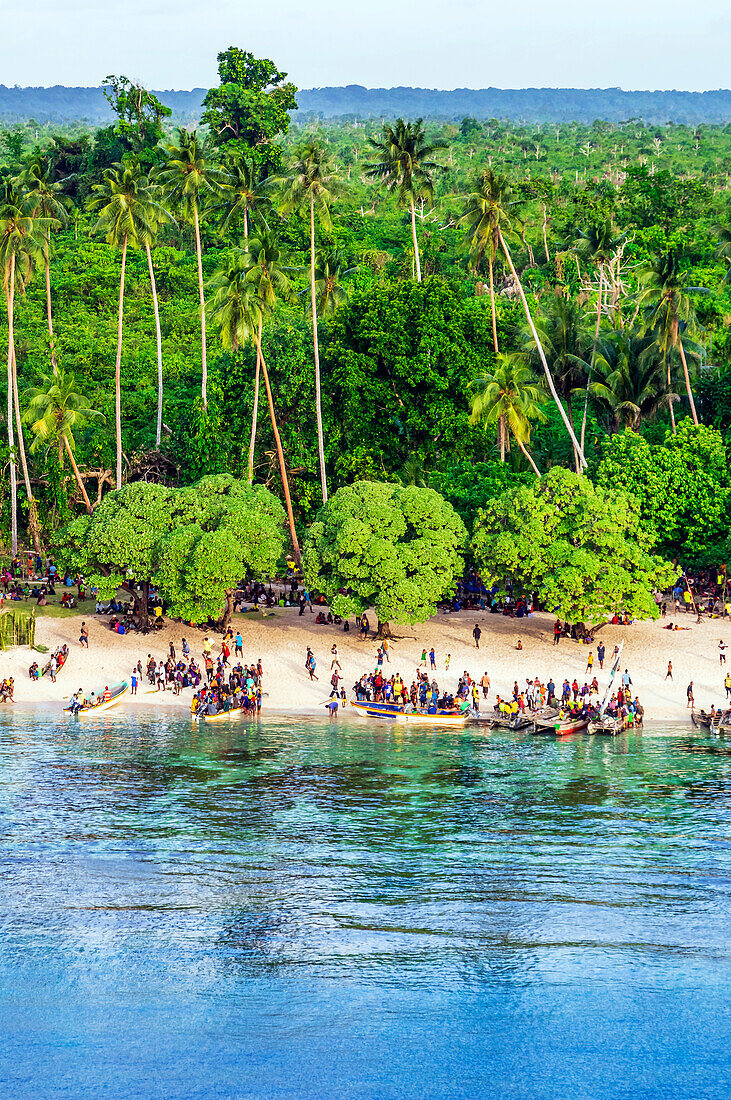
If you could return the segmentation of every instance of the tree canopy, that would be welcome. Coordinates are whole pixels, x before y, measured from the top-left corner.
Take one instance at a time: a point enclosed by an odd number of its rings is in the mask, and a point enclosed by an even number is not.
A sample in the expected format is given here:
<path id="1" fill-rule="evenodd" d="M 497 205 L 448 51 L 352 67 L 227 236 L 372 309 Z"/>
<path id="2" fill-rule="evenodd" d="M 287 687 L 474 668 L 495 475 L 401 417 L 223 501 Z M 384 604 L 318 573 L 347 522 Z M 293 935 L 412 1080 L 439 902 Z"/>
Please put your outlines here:
<path id="1" fill-rule="evenodd" d="M 662 590 L 672 583 L 679 571 L 651 553 L 652 537 L 642 525 L 639 509 L 625 493 L 595 488 L 587 478 L 556 467 L 538 482 L 507 491 L 481 511 L 471 546 L 484 582 L 502 585 L 511 578 L 521 590 L 538 592 L 545 609 L 570 622 L 602 621 L 623 610 L 641 618 L 656 618 L 658 614 L 652 590 Z"/>
<path id="2" fill-rule="evenodd" d="M 284 551 L 284 511 L 277 499 L 262 486 L 252 486 L 225 474 L 207 477 L 180 491 L 144 482 L 133 483 L 107 495 L 92 515 L 79 518 L 60 530 L 57 545 L 60 564 L 84 576 L 90 585 L 98 587 L 100 599 L 110 599 L 126 581 L 143 587 L 143 596 L 134 595 L 141 614 L 146 617 L 146 595 L 149 584 L 156 586 L 174 616 L 196 623 L 219 617 L 225 602 L 224 622 L 231 616 L 231 592 L 242 579 L 263 576 L 274 570 Z"/>
<path id="3" fill-rule="evenodd" d="M 334 612 L 343 615 L 360 613 L 373 606 L 380 622 L 421 623 L 435 613 L 438 601 L 451 592 L 461 573 L 467 530 L 453 508 L 434 490 L 388 483 L 359 481 L 338 490 L 321 510 L 309 531 L 303 554 L 303 567 L 306 581 L 312 588 L 325 593 Z"/>

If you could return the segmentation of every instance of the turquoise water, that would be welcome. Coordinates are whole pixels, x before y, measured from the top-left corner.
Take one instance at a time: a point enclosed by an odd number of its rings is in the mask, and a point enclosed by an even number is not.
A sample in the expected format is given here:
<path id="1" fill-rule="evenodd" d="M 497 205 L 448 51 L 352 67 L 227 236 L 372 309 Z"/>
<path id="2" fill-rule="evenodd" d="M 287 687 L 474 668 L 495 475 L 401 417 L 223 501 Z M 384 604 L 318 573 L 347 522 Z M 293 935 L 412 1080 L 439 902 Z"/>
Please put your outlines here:
<path id="1" fill-rule="evenodd" d="M 0 714 L 0 1095 L 15 1098 L 452 1097 L 581 1098 L 728 1097 L 731 742 L 678 728 L 609 740 L 580 738 L 561 742 L 497 731 L 398 732 L 386 724 L 277 720 L 193 728 L 186 718 L 113 714 L 82 724 L 61 722 L 55 712 Z"/>

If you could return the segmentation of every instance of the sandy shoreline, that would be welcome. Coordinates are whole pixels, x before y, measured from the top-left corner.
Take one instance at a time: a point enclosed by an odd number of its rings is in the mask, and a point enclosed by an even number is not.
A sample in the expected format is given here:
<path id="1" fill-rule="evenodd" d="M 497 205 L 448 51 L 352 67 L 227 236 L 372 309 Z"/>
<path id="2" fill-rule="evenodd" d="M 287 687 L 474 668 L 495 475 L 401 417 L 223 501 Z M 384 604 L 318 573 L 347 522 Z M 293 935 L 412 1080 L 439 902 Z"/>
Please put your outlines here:
<path id="1" fill-rule="evenodd" d="M 453 688 L 464 669 L 478 680 L 486 670 L 491 679 L 490 707 L 496 694 L 510 694 L 515 680 L 522 686 L 527 677 L 584 682 L 588 646 L 564 639 L 558 647 L 553 647 L 553 617 L 542 613 L 520 620 L 485 613 L 463 612 L 439 615 L 423 625 L 396 627 L 389 668 L 411 681 L 423 650 L 435 647 L 439 685 Z M 355 680 L 375 667 L 377 644 L 371 637 L 362 643 L 352 625 L 348 634 L 339 626 L 316 626 L 310 611 L 299 617 L 297 608 L 276 608 L 272 614 L 251 613 L 234 617 L 234 629 L 242 630 L 245 663 L 261 659 L 264 667 L 264 713 L 291 714 L 322 713 L 330 690 L 331 645 L 337 643 L 348 696 Z M 96 616 L 89 600 L 88 609 L 71 618 L 38 617 L 36 641 L 52 650 L 65 643 L 71 652 L 54 685 L 47 676 L 31 682 L 27 668 L 35 659 L 42 668 L 49 657 L 22 646 L 0 653 L 0 678 L 15 677 L 15 703 L 61 703 L 79 688 L 96 690 L 128 678 L 138 659 L 145 665 L 148 654 L 165 660 L 171 638 L 179 654 L 184 635 L 196 659 L 200 661 L 204 631 L 172 624 L 150 635 L 118 635 L 108 629 L 108 616 Z M 731 623 L 707 619 L 700 624 L 682 614 L 657 622 L 639 623 L 629 627 L 607 625 L 598 634 L 610 655 L 616 643 L 624 641 L 622 668 L 627 667 L 649 721 L 687 719 L 686 689 L 690 680 L 694 682 L 696 708 L 725 705 L 724 670 L 719 664 L 718 640 L 731 641 Z M 127 697 L 121 706 L 131 708 L 151 705 L 189 709 L 192 690 L 187 688 L 181 696 L 150 691 L 145 681 L 136 698 Z M 317 656 L 319 682 L 311 682 L 303 664 L 307 644 Z M 91 638 L 88 651 L 78 644 L 80 620 L 86 620 Z M 691 626 L 693 630 L 674 632 L 662 628 L 667 621 Z M 471 636 L 476 621 L 483 631 L 478 652 Z M 606 683 L 607 661 L 602 675 L 595 660 L 594 668 L 602 689 Z M 674 681 L 665 680 L 668 660 L 672 660 Z M 446 653 L 451 653 L 450 670 L 445 672 Z M 216 648 L 221 636 L 210 634 Z M 522 639 L 522 651 L 516 650 L 517 639 Z"/>

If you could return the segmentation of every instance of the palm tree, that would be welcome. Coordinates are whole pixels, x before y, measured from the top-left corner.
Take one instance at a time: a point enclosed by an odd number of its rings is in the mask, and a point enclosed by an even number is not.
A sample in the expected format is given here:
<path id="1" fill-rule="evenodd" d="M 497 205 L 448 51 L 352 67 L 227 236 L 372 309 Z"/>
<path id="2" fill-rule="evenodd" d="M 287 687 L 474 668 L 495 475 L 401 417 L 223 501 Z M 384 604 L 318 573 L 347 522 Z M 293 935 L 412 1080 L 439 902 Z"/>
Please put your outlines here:
<path id="1" fill-rule="evenodd" d="M 322 317 L 330 317 L 347 299 L 347 292 L 342 282 L 356 269 L 352 266 L 348 267 L 344 253 L 336 248 L 329 251 L 319 251 L 316 258 L 315 284 L 317 308 L 318 314 Z"/>
<path id="2" fill-rule="evenodd" d="M 249 339 L 254 343 L 256 351 L 256 367 L 253 415 L 248 467 L 249 482 L 253 482 L 254 449 L 256 433 L 260 367 L 263 373 L 273 434 L 275 441 L 293 548 L 298 566 L 301 561 L 285 460 L 278 427 L 267 367 L 263 356 L 261 343 L 264 319 L 274 306 L 278 295 L 286 295 L 289 291 L 289 284 L 278 246 L 268 233 L 249 240 L 249 248 L 236 250 L 230 257 L 228 263 L 217 270 L 208 285 L 211 296 L 211 313 L 219 328 L 224 345 L 234 351 Z"/>
<path id="3" fill-rule="evenodd" d="M 587 466 L 583 451 L 576 437 L 573 425 L 569 419 L 558 395 L 544 351 L 529 308 L 522 283 L 517 273 L 504 234 L 520 234 L 520 225 L 509 186 L 502 177 L 497 177 L 493 185 L 488 179 L 485 184 L 485 188 L 489 188 L 489 219 L 484 227 L 486 231 L 491 226 L 510 270 L 516 288 L 543 368 L 549 390 L 563 420 L 579 459 L 580 467 Z"/>
<path id="4" fill-rule="evenodd" d="M 207 410 L 207 367 L 204 288 L 200 228 L 200 216 L 202 200 L 207 196 L 214 194 L 221 184 L 221 173 L 211 167 L 207 157 L 207 145 L 198 138 L 197 132 L 180 128 L 176 131 L 178 144 L 166 146 L 168 157 L 166 164 L 158 170 L 157 177 L 163 186 L 170 204 L 194 224 L 198 273 L 201 332 L 201 356 L 202 368 L 201 397 L 203 409 Z"/>
<path id="5" fill-rule="evenodd" d="M 526 363 L 525 357 L 520 353 L 498 353 L 495 366 L 491 373 L 473 380 L 469 385 L 472 423 L 482 423 L 485 429 L 496 426 L 501 459 L 504 463 L 511 433 L 521 451 L 527 459 L 537 477 L 542 476 L 526 446 L 530 439 L 531 422 L 537 419 L 546 420 L 541 406 L 545 398 L 534 382 L 532 374 Z"/>
<path id="6" fill-rule="evenodd" d="M 699 425 L 690 379 L 684 344 L 689 345 L 683 334 L 692 332 L 696 324 L 695 312 L 690 297 L 691 293 L 708 294 L 707 289 L 688 285 L 687 275 L 680 269 L 678 254 L 672 249 L 665 253 L 658 254 L 641 267 L 639 274 L 642 288 L 638 306 L 644 313 L 644 331 L 653 331 L 656 343 L 667 369 L 667 383 L 669 392 L 671 383 L 670 370 L 670 353 L 675 350 L 680 356 L 692 418 L 695 425 Z M 671 404 L 671 416 L 674 430 L 674 417 Z"/>
<path id="7" fill-rule="evenodd" d="M 536 324 L 542 346 L 548 359 L 558 394 L 566 401 L 570 423 L 574 423 L 572 396 L 576 391 L 585 386 L 590 367 L 588 357 L 591 344 L 591 335 L 587 327 L 584 313 L 575 300 L 566 299 L 560 293 L 549 297 L 547 303 L 543 308 Z M 532 351 L 538 350 L 530 328 L 525 331 L 526 348 Z M 576 471 L 581 472 L 578 451 L 574 448 Z"/>
<path id="8" fill-rule="evenodd" d="M 263 194 L 262 187 L 265 181 L 262 176 L 261 170 L 254 160 L 239 154 L 235 154 L 227 160 L 221 179 L 221 199 L 210 207 L 212 213 L 219 212 L 221 217 L 220 225 L 221 231 L 225 232 L 243 220 L 244 239 L 248 240 L 251 220 L 255 217 L 261 220 L 267 212 L 271 204 L 269 199 Z"/>
<path id="9" fill-rule="evenodd" d="M 367 166 L 367 177 L 384 183 L 389 193 L 395 193 L 399 203 L 410 210 L 412 235 L 417 281 L 421 282 L 421 268 L 416 227 L 415 201 L 419 199 L 430 205 L 434 197 L 434 184 L 436 175 L 446 169 L 433 159 L 434 154 L 448 145 L 441 139 L 427 141 L 422 118 L 410 123 L 400 118 L 392 125 L 384 124 L 380 140 L 371 137 L 369 141 L 378 158 Z"/>
<path id="10" fill-rule="evenodd" d="M 339 186 L 329 149 L 316 139 L 310 139 L 299 148 L 286 176 L 280 182 L 282 187 L 281 206 L 283 214 L 287 217 L 293 210 L 306 211 L 309 217 L 310 237 L 310 289 L 315 369 L 315 397 L 319 460 L 323 505 L 328 500 L 322 416 L 320 366 L 317 315 L 316 266 L 315 231 L 316 213 L 322 227 L 329 229 L 331 225 L 330 204 Z"/>
<path id="11" fill-rule="evenodd" d="M 75 443 L 74 432 L 82 428 L 92 419 L 104 421 L 103 414 L 93 408 L 85 396 L 75 389 L 75 376 L 54 365 L 51 374 L 42 377 L 41 384 L 26 391 L 29 402 L 28 408 L 23 418 L 26 423 L 30 423 L 35 438 L 31 448 L 32 453 L 47 443 L 58 445 L 59 466 L 63 466 L 64 451 L 67 454 L 87 511 L 91 515 L 92 508 L 74 456 Z"/>
<path id="12" fill-rule="evenodd" d="M 34 264 L 42 255 L 42 242 L 48 225 L 46 219 L 32 217 L 29 212 L 31 208 L 28 198 L 19 193 L 13 181 L 5 179 L 0 196 L 0 268 L 5 293 L 8 322 L 7 378 L 8 384 L 8 439 L 10 454 L 11 509 L 11 544 L 13 556 L 17 551 L 18 534 L 17 527 L 17 479 L 16 475 L 14 418 L 18 436 L 18 446 L 29 508 L 29 527 L 36 551 L 41 552 L 36 506 L 32 491 L 26 455 L 20 410 L 14 335 L 14 315 L 16 291 L 24 288 L 31 276 Z"/>
<path id="13" fill-rule="evenodd" d="M 609 432 L 618 432 L 625 425 L 637 432 L 644 420 L 652 420 L 660 409 L 679 399 L 676 393 L 667 393 L 664 366 L 652 337 L 642 336 L 621 328 L 612 332 L 604 342 L 602 350 L 595 360 L 593 376 L 590 385 L 591 396 L 606 412 Z"/>
<path id="14" fill-rule="evenodd" d="M 128 245 L 140 245 L 153 236 L 153 204 L 148 180 L 142 174 L 139 164 L 134 162 L 128 165 L 117 163 L 104 171 L 101 183 L 94 185 L 88 205 L 89 209 L 100 213 L 93 231 L 103 233 L 110 245 L 121 250 L 120 284 L 119 293 L 117 347 L 115 369 L 116 488 L 120 490 L 122 483 L 121 382 L 121 366 L 123 331 L 125 275 Z"/>
<path id="15" fill-rule="evenodd" d="M 589 388 L 596 356 L 607 281 L 607 270 L 618 249 L 626 239 L 627 232 L 617 236 L 612 218 L 608 217 L 597 225 L 591 225 L 587 230 L 579 230 L 578 236 L 573 246 L 573 250 L 585 259 L 593 262 L 597 268 L 599 279 L 595 328 L 590 367 L 586 379 L 586 387 L 580 439 L 582 450 L 584 446 L 588 409 Z"/>
<path id="16" fill-rule="evenodd" d="M 156 341 L 158 396 L 156 426 L 156 448 L 160 448 L 161 443 L 163 408 L 163 372 L 161 327 L 157 289 L 151 249 L 160 225 L 171 216 L 160 200 L 163 196 L 153 177 L 149 176 L 147 180 L 147 186 L 140 192 L 139 201 L 144 203 L 144 219 L 140 225 L 140 241 L 144 248 L 147 258 L 155 323 Z"/>
<path id="17" fill-rule="evenodd" d="M 54 182 L 49 159 L 37 154 L 28 161 L 20 179 L 21 185 L 25 190 L 32 204 L 32 215 L 36 218 L 43 218 L 46 222 L 43 255 L 45 275 L 47 322 L 52 366 L 56 365 L 53 325 L 50 275 L 51 239 L 51 229 L 64 228 L 68 222 L 67 211 L 68 201 L 62 193 L 60 183 Z"/>
<path id="18" fill-rule="evenodd" d="M 471 262 L 475 271 L 479 270 L 483 257 L 487 256 L 494 351 L 499 352 L 497 331 L 494 283 L 494 265 L 499 245 L 499 228 L 502 222 L 508 230 L 513 223 L 507 209 L 514 202 L 508 177 L 494 172 L 492 168 L 487 168 L 476 176 L 465 202 L 464 210 L 458 225 L 466 230 Z"/>

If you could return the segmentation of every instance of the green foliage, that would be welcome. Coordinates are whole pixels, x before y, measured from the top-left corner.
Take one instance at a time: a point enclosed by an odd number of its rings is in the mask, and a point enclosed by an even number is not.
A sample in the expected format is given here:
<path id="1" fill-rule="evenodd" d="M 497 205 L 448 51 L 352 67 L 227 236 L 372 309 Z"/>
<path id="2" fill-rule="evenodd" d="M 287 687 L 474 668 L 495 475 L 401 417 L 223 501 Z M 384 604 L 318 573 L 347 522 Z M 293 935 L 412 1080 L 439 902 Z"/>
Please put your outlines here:
<path id="1" fill-rule="evenodd" d="M 555 467 L 541 481 L 509 491 L 482 511 L 471 546 L 486 585 L 512 578 L 522 590 L 539 592 L 548 610 L 571 622 L 600 621 L 623 609 L 640 618 L 656 618 L 658 613 L 653 596 L 653 588 L 665 589 L 675 579 L 678 571 L 651 553 L 652 538 L 642 525 L 638 508 L 625 493 L 595 488 L 587 478 Z"/>
<path id="2" fill-rule="evenodd" d="M 731 475 L 726 448 L 719 430 L 703 426 L 695 427 L 688 418 L 678 424 L 677 434 L 667 433 L 662 444 L 652 444 L 630 431 L 610 437 L 605 441 L 595 475 L 597 486 L 609 492 L 618 485 L 631 497 L 639 511 L 643 528 L 653 547 L 665 556 L 679 558 L 685 565 L 716 564 L 728 556 L 729 531 L 731 527 Z"/>
<path id="3" fill-rule="evenodd" d="M 325 593 L 334 612 L 344 615 L 362 612 L 373 605 L 380 622 L 421 623 L 435 613 L 438 601 L 451 592 L 462 568 L 466 531 L 455 510 L 437 493 L 427 488 L 361 481 L 338 490 L 319 513 L 309 532 L 304 550 L 303 565 L 306 581 L 312 588 Z"/>
<path id="4" fill-rule="evenodd" d="M 168 603 L 171 614 L 193 622 L 204 622 L 219 615 L 225 595 L 245 577 L 261 576 L 273 571 L 284 551 L 284 512 L 280 503 L 262 486 L 252 487 L 226 474 L 202 479 L 194 485 L 180 491 L 138 481 L 106 496 L 93 515 L 77 519 L 59 532 L 55 549 L 61 566 L 84 575 L 90 584 L 98 586 L 101 598 L 110 598 L 126 580 L 156 585 Z"/>
<path id="5" fill-rule="evenodd" d="M 289 111 L 296 110 L 296 88 L 292 83 L 284 82 L 287 74 L 278 70 L 271 60 L 255 58 L 250 52 L 231 47 L 218 55 L 220 86 L 209 90 L 203 102 L 202 124 L 209 126 L 214 143 L 242 152 L 247 149 L 252 151 L 257 162 L 271 169 L 280 163 L 281 150 L 272 144 L 277 136 L 287 132 L 289 125 Z"/>

